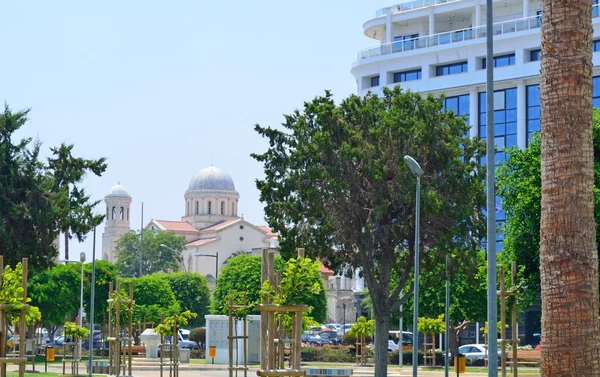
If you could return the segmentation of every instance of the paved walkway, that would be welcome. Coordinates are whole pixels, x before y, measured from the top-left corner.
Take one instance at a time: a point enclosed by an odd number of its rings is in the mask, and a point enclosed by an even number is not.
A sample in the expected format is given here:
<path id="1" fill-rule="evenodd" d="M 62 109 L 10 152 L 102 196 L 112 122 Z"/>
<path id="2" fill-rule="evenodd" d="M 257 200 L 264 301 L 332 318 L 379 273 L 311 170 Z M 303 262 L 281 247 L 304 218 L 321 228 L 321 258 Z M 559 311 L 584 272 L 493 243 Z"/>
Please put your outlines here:
<path id="1" fill-rule="evenodd" d="M 196 364 L 182 364 L 179 368 L 179 377 L 229 377 L 228 365 Z M 160 377 L 159 365 L 133 365 L 133 377 Z M 362 377 L 369 377 L 374 376 L 374 366 L 359 367 L 353 364 L 337 364 L 331 363 L 331 368 L 353 368 L 353 376 Z M 412 369 L 409 365 L 400 369 L 398 366 L 388 366 L 388 377 L 405 377 L 412 376 Z M 444 377 L 444 368 L 435 371 L 423 370 L 419 368 L 418 377 Z M 62 373 L 62 365 L 54 364 L 48 366 L 48 372 Z M 247 377 L 255 377 L 259 366 L 253 365 L 249 367 Z M 473 377 L 487 377 L 487 373 L 482 373 L 468 372 L 460 376 Z M 44 364 L 36 364 L 36 371 L 44 371 Z M 171 377 L 166 366 L 163 370 L 163 377 Z M 85 375 L 87 370 L 85 365 L 80 365 L 80 372 Z M 8 370 L 17 370 L 17 365 L 9 365 Z M 526 373 L 526 377 L 537 377 L 539 374 Z M 454 377 L 456 375 L 451 367 L 449 371 L 449 376 Z M 318 368 L 327 368 L 324 363 L 319 363 Z M 244 377 L 243 372 L 238 372 L 237 377 Z"/>

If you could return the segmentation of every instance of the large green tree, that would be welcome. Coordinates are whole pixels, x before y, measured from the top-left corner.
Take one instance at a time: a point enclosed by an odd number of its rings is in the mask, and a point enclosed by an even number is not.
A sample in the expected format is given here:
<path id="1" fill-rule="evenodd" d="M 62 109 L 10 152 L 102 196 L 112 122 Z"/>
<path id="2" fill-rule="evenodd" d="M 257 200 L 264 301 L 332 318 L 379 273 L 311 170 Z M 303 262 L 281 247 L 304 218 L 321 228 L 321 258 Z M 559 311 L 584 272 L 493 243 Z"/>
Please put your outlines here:
<path id="1" fill-rule="evenodd" d="M 384 88 L 382 95 L 351 96 L 336 106 L 330 93 L 305 104 L 303 109 L 286 116 L 282 129 L 256 126 L 257 132 L 269 141 L 268 151 L 252 156 L 264 165 L 265 179 L 257 181 L 269 226 L 279 234 L 282 253 L 289 257 L 298 246 L 306 248 L 308 256 L 325 257 L 330 267 L 337 268 L 348 264 L 361 267 L 374 305 L 377 333 L 386 334 L 389 329 L 390 316 L 412 292 L 405 284 L 413 271 L 415 230 L 415 179 L 403 161 L 405 154 L 414 157 L 423 167 L 421 218 L 421 254 L 438 252 L 443 255 L 449 249 L 473 258 L 480 245 L 479 241 L 483 224 L 481 210 L 485 202 L 483 186 L 485 172 L 476 163 L 485 151 L 482 141 L 468 138 L 468 128 L 464 120 L 443 109 L 442 99 L 401 90 Z M 387 337 L 377 337 L 375 347 L 376 377 L 387 375 Z M 397 284 L 391 284 L 390 274 L 392 270 L 400 271 Z"/>
<path id="2" fill-rule="evenodd" d="M 53 339 L 55 331 L 65 323 L 65 318 L 71 316 L 78 310 L 80 303 L 80 297 L 81 263 L 65 264 L 61 264 L 36 273 L 32 277 L 28 282 L 28 293 L 32 299 L 32 304 L 38 307 L 43 314 L 42 319 L 42 325 L 47 329 L 50 339 Z"/>
<path id="3" fill-rule="evenodd" d="M 190 310 L 192 313 L 196 313 L 198 317 L 190 319 L 188 325 L 191 327 L 201 327 L 205 326 L 205 315 L 209 314 L 209 309 L 210 291 L 209 291 L 206 278 L 200 274 L 196 273 L 177 272 L 175 273 L 163 273 L 152 275 L 162 278 L 168 282 L 182 311 Z"/>
<path id="4" fill-rule="evenodd" d="M 151 322 L 159 323 L 161 314 L 171 315 L 180 312 L 180 307 L 172 290 L 168 281 L 157 275 L 148 275 L 140 278 L 126 279 L 121 279 L 121 289 L 129 294 L 129 282 L 133 280 L 133 291 L 135 303 L 134 312 L 134 321 L 139 322 L 145 320 Z"/>
<path id="5" fill-rule="evenodd" d="M 510 260 L 515 260 L 522 269 L 520 276 L 523 281 L 525 299 L 530 302 L 540 294 L 540 262 L 539 258 L 540 238 L 541 192 L 541 151 L 539 134 L 534 134 L 525 149 L 513 148 L 507 151 L 507 158 L 498 170 L 497 177 L 498 193 L 502 198 L 502 207 L 507 215 L 504 229 L 505 235 L 503 246 L 503 254 Z M 594 109 L 593 116 L 594 174 L 594 215 L 597 228 L 600 223 L 600 110 Z M 600 245 L 600 232 L 596 232 L 596 242 Z"/>
<path id="6" fill-rule="evenodd" d="M 213 295 L 211 306 L 211 312 L 215 314 L 227 314 L 229 293 L 233 291 L 237 299 L 242 292 L 246 292 L 246 298 L 249 309 L 248 314 L 260 314 L 258 307 L 260 301 L 261 279 L 261 256 L 249 256 L 244 254 L 240 254 L 230 259 L 220 273 Z M 314 276 L 322 286 L 321 292 L 317 295 L 312 296 L 305 304 L 314 307 L 310 315 L 315 321 L 322 323 L 326 321 L 327 317 L 327 302 L 324 284 L 320 276 Z M 277 256 L 274 262 L 274 267 L 276 271 L 282 271 L 285 265 L 284 261 L 281 257 Z"/>
<path id="7" fill-rule="evenodd" d="M 6 104 L 4 110 L 0 115 L 0 221 L 2 225 L 0 229 L 0 255 L 4 256 L 5 263 L 14 265 L 24 257 L 28 257 L 30 268 L 35 269 L 43 268 L 52 264 L 58 254 L 58 250 L 53 243 L 57 237 L 59 228 L 58 203 L 60 198 L 50 192 L 52 182 L 46 177 L 44 163 L 39 159 L 40 143 L 29 138 L 13 141 L 14 134 L 24 126 L 28 119 L 29 109 L 13 113 Z"/>
<path id="8" fill-rule="evenodd" d="M 101 201 L 92 201 L 90 197 L 81 186 L 83 179 L 89 171 L 100 177 L 107 167 L 106 158 L 88 159 L 73 156 L 72 152 L 74 145 L 67 145 L 63 143 L 60 147 L 51 148 L 52 157 L 48 158 L 48 170 L 53 182 L 53 191 L 57 192 L 64 198 L 59 219 L 59 229 L 64 235 L 65 259 L 69 260 L 69 240 L 75 236 L 79 242 L 83 242 L 89 232 L 103 221 L 104 215 L 94 214 L 94 209 Z"/>
<path id="9" fill-rule="evenodd" d="M 158 230 L 143 230 L 142 255 L 142 276 L 160 272 L 171 272 L 178 271 L 181 260 L 181 252 L 184 248 L 186 241 L 184 237 L 171 232 L 165 232 Z M 116 265 L 120 276 L 125 277 L 139 277 L 140 255 L 140 233 L 133 230 L 120 237 L 116 247 L 117 258 Z M 160 246 L 164 245 L 168 247 Z"/>

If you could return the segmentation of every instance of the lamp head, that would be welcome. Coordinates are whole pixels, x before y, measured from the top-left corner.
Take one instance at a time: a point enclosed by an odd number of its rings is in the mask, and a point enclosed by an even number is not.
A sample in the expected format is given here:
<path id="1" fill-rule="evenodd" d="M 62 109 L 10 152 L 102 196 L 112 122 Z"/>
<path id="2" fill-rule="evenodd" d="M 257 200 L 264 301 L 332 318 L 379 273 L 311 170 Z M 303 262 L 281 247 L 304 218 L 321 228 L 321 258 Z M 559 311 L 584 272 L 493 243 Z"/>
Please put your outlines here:
<path id="1" fill-rule="evenodd" d="M 80 255 L 80 260 L 82 263 L 85 262 L 86 258 L 86 254 L 83 252 L 81 252 Z"/>
<path id="2" fill-rule="evenodd" d="M 421 176 L 424 172 L 423 170 L 415 159 L 410 156 L 406 155 L 404 157 L 404 161 L 413 174 L 418 175 L 416 176 Z"/>

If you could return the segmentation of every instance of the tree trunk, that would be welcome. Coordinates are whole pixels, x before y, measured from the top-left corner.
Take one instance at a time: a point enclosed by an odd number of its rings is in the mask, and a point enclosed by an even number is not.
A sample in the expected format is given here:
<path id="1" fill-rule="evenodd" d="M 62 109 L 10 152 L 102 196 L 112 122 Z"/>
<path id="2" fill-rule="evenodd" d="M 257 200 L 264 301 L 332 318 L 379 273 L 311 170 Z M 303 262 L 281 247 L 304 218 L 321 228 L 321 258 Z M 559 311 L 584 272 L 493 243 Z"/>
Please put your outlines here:
<path id="1" fill-rule="evenodd" d="M 540 267 L 542 310 L 542 355 L 540 373 L 544 377 L 573 376 L 600 376 L 599 363 L 600 348 L 597 339 L 599 329 L 598 312 L 598 260 L 596 244 L 593 199 L 592 90 L 592 46 L 591 0 L 543 0 L 541 76 L 540 80 L 542 160 L 542 189 L 540 243 Z"/>
<path id="2" fill-rule="evenodd" d="M 374 341 L 375 348 L 374 352 L 375 364 L 375 377 L 387 377 L 388 351 L 388 339 L 390 319 L 390 314 L 388 310 L 384 312 L 376 313 L 375 324 L 375 343 Z"/>

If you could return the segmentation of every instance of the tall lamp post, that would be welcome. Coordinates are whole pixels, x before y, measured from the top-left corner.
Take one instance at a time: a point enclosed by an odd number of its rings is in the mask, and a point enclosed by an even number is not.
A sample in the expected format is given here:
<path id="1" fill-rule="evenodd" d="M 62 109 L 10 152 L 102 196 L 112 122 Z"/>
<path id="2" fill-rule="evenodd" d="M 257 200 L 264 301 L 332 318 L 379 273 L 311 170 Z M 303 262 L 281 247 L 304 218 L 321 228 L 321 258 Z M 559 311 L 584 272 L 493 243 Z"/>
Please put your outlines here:
<path id="1" fill-rule="evenodd" d="M 82 327 L 83 321 L 83 294 L 84 272 L 84 263 L 86 259 L 86 256 L 84 252 L 80 253 L 81 270 L 81 274 L 80 295 L 80 299 L 79 320 L 79 326 Z M 81 348 L 82 346 L 81 341 L 78 348 L 79 350 L 79 357 L 81 357 Z"/>
<path id="2" fill-rule="evenodd" d="M 209 254 L 205 254 L 201 253 L 197 254 L 194 254 L 194 256 L 199 257 L 210 257 L 215 258 L 215 284 L 218 277 L 218 252 L 216 252 L 215 255 Z"/>
<path id="3" fill-rule="evenodd" d="M 164 248 L 171 251 L 175 253 L 177 253 L 177 251 L 170 247 L 164 244 L 160 244 L 160 247 Z M 183 260 L 181 264 L 182 265 L 186 274 L 187 274 L 188 271 L 185 265 L 185 263 Z"/>
<path id="4" fill-rule="evenodd" d="M 416 160 L 406 154 L 403 159 L 407 166 L 416 177 L 417 178 L 416 189 L 415 229 L 415 246 L 414 269 L 414 298 L 413 321 L 413 351 L 412 355 L 413 377 L 417 377 L 418 349 L 418 315 L 419 309 L 418 302 L 419 298 L 418 294 L 419 290 L 419 233 L 420 211 L 420 177 L 424 172 Z"/>

